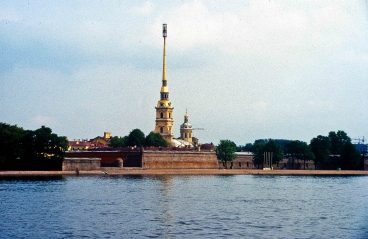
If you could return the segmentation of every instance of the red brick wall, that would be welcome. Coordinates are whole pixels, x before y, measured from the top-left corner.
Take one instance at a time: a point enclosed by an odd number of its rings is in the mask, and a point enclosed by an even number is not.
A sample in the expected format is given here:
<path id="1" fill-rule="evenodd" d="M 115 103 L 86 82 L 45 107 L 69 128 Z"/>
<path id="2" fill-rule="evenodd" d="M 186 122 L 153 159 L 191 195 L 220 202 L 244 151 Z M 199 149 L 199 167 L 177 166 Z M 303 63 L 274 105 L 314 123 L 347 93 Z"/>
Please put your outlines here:
<path id="1" fill-rule="evenodd" d="M 145 151 L 142 156 L 142 168 L 159 169 L 218 169 L 218 161 L 214 152 L 203 152 L 175 151 Z"/>

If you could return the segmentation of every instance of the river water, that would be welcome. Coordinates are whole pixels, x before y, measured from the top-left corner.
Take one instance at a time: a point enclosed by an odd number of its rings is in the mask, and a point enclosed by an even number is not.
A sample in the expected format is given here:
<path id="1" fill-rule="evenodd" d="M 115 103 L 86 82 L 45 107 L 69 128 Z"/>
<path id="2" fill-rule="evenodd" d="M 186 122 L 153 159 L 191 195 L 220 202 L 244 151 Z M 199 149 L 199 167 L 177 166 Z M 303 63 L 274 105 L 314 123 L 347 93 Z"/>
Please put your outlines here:
<path id="1" fill-rule="evenodd" d="M 368 176 L 278 176 L 256 175 L 202 176 L 105 176 L 80 176 L 9 178 L 0 178 L 0 238 L 368 238 Z"/>

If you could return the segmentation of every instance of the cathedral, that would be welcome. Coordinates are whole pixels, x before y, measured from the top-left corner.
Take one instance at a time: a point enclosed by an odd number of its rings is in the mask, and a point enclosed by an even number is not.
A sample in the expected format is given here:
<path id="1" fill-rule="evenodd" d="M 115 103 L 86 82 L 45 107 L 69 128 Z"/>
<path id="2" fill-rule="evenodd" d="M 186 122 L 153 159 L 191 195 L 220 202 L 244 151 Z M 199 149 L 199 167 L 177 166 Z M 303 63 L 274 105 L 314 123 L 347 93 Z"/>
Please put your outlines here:
<path id="1" fill-rule="evenodd" d="M 174 122 L 173 117 L 173 112 L 174 108 L 169 98 L 169 92 L 167 84 L 166 67 L 166 46 L 167 28 L 167 24 L 163 24 L 163 36 L 164 40 L 163 59 L 162 84 L 160 92 L 160 99 L 155 107 L 156 111 L 156 123 L 154 133 L 160 133 L 163 137 L 171 146 L 180 147 L 193 147 L 198 144 L 198 140 L 192 136 L 192 125 L 188 121 L 188 116 L 187 112 L 184 116 L 184 123 L 180 127 L 180 138 L 174 139 L 173 126 Z"/>

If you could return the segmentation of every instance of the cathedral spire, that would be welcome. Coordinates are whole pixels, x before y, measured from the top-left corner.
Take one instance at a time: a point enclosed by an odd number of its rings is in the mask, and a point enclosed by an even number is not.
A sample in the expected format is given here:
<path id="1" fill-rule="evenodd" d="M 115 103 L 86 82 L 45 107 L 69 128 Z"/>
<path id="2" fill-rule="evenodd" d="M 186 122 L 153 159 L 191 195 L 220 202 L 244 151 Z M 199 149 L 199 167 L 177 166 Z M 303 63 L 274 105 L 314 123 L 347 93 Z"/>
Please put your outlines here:
<path id="1" fill-rule="evenodd" d="M 163 136 L 165 140 L 171 144 L 173 137 L 173 110 L 174 108 L 171 103 L 169 99 L 169 91 L 167 86 L 166 69 L 166 46 L 167 28 L 167 24 L 163 24 L 164 51 L 163 52 L 163 63 L 162 82 L 162 86 L 160 92 L 160 99 L 157 104 L 156 109 L 156 124 L 154 132 L 159 133 Z"/>
<path id="2" fill-rule="evenodd" d="M 161 97 L 162 101 L 164 99 L 168 99 L 168 93 L 169 93 L 167 85 L 166 67 L 166 46 L 167 28 L 167 24 L 163 24 L 163 33 L 164 43 L 163 60 L 163 65 L 162 80 Z"/>

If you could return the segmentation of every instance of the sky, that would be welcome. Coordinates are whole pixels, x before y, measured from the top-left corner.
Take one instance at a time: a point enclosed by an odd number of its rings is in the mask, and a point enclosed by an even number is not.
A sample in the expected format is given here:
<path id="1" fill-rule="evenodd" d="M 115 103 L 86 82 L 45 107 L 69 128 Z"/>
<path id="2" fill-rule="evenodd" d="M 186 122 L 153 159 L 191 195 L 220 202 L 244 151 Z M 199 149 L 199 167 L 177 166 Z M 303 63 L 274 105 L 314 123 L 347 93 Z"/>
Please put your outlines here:
<path id="1" fill-rule="evenodd" d="M 174 107 L 174 137 L 180 137 L 179 130 L 187 110 L 190 122 L 194 128 L 205 128 L 192 133 L 201 142 L 218 144 L 221 139 L 230 139 L 240 146 L 258 139 L 288 139 L 308 142 L 319 135 L 327 135 L 331 131 L 344 130 L 353 140 L 364 137 L 368 142 L 368 1 L 324 1 L 316 0 L 298 1 L 256 0 L 214 1 L 210 0 L 194 1 L 27 1 L 1 0 L 0 5 L 0 122 L 34 130 L 44 125 L 51 128 L 55 134 L 73 139 L 90 139 L 109 131 L 114 136 L 124 136 L 137 127 L 147 134 L 155 128 L 155 107 L 160 98 L 163 49 L 162 24 L 166 23 L 168 28 L 167 47 L 167 76 L 171 102 Z"/>

